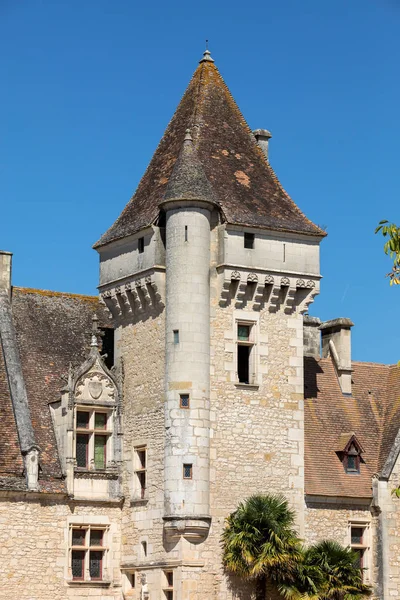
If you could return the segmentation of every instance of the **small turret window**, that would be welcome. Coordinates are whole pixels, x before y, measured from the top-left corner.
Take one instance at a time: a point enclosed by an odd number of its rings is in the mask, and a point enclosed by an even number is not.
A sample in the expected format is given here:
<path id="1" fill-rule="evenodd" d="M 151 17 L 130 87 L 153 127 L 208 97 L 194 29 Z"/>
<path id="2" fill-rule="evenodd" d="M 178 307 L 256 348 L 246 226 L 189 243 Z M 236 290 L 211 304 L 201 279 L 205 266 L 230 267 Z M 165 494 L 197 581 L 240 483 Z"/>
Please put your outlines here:
<path id="1" fill-rule="evenodd" d="M 144 251 L 144 237 L 142 237 L 138 239 L 138 251 L 139 253 L 143 253 Z"/>
<path id="2" fill-rule="evenodd" d="M 186 409 L 190 408 L 190 399 L 189 394 L 180 394 L 180 408 L 182 408 Z"/>
<path id="3" fill-rule="evenodd" d="M 183 467 L 183 478 L 186 479 L 192 479 L 192 471 L 193 465 L 191 464 L 184 464 Z"/>
<path id="4" fill-rule="evenodd" d="M 254 249 L 255 234 L 246 232 L 244 234 L 244 248 L 249 249 Z"/>

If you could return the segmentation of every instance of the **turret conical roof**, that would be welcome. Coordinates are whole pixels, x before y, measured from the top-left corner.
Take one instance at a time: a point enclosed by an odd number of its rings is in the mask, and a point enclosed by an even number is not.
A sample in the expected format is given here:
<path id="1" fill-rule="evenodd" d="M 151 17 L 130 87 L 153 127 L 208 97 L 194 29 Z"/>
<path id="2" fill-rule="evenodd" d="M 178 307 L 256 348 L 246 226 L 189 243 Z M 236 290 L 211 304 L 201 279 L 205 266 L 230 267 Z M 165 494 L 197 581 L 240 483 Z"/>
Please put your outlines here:
<path id="1" fill-rule="evenodd" d="M 320 236 L 325 236 L 324 232 L 307 218 L 291 199 L 282 187 L 235 102 L 211 57 L 207 54 L 200 62 L 172 119 L 169 124 L 135 193 L 117 220 L 94 246 L 98 247 L 132 234 L 152 224 L 158 217 L 160 203 L 164 197 L 176 162 L 180 153 L 186 129 L 190 129 L 197 158 L 213 191 L 214 197 L 221 209 L 223 219 L 229 223 Z"/>
<path id="2" fill-rule="evenodd" d="M 180 153 L 175 164 L 167 185 L 163 199 L 163 202 L 171 200 L 200 200 L 208 202 L 215 202 L 215 196 L 212 188 L 207 178 L 194 146 L 190 130 L 191 129 L 187 129 Z"/>

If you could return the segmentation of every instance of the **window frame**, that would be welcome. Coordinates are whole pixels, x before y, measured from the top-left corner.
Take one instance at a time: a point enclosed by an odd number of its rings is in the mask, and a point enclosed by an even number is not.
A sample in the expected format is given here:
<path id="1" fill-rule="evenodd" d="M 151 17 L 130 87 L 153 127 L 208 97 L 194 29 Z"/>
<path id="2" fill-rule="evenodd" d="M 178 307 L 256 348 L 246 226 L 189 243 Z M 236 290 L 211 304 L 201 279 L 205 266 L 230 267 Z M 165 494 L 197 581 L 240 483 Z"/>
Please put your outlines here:
<path id="1" fill-rule="evenodd" d="M 235 318 L 235 342 L 236 346 L 235 361 L 236 383 L 240 385 L 247 385 L 251 386 L 257 384 L 257 321 L 239 318 Z M 241 380 L 239 373 L 239 347 L 245 347 L 249 348 L 248 361 L 248 381 Z M 239 326 L 249 327 L 249 333 L 248 340 L 239 339 Z"/>
<path id="2" fill-rule="evenodd" d="M 192 480 L 193 478 L 193 463 L 183 463 L 183 469 L 182 474 L 183 480 Z M 189 468 L 190 470 L 190 476 L 185 476 L 185 472 L 186 468 Z"/>
<path id="3" fill-rule="evenodd" d="M 109 468 L 107 463 L 113 455 L 113 409 L 99 406 L 90 406 L 77 404 L 75 408 L 74 423 L 74 451 L 75 469 L 79 471 L 85 471 L 102 472 Z M 88 440 L 86 447 L 86 466 L 78 465 L 77 452 L 78 436 L 87 436 Z M 104 449 L 104 466 L 100 467 L 96 467 L 96 454 L 95 456 L 96 440 L 99 436 L 105 438 Z M 78 417 L 79 413 L 89 413 L 89 419 L 86 427 L 78 427 Z M 96 414 L 106 414 L 105 428 L 96 428 Z"/>
<path id="4" fill-rule="evenodd" d="M 88 583 L 92 582 L 97 583 L 109 583 L 107 569 L 107 564 L 109 548 L 108 538 L 109 530 L 109 526 L 97 523 L 69 523 L 69 544 L 68 553 L 69 551 L 68 561 L 69 579 L 70 583 L 76 583 L 83 582 Z M 92 577 L 90 573 L 91 565 L 91 556 L 93 552 L 101 553 L 100 564 L 100 577 Z M 78 552 L 82 553 L 82 577 L 74 577 L 72 563 L 73 555 Z M 101 544 L 91 544 L 91 538 L 92 531 L 102 531 Z M 74 531 L 84 532 L 83 544 L 73 544 L 73 539 Z"/>
<path id="5" fill-rule="evenodd" d="M 148 491 L 148 478 L 147 474 L 148 468 L 148 449 L 147 444 L 136 444 L 133 449 L 133 460 L 134 482 L 134 500 L 143 500 L 147 499 Z M 140 456 L 144 452 L 144 467 L 143 462 Z M 144 477 L 144 486 L 142 481 Z"/>
<path id="6" fill-rule="evenodd" d="M 363 583 L 368 583 L 370 580 L 371 558 L 371 531 L 370 522 L 366 521 L 361 521 L 351 520 L 348 524 L 348 544 L 351 549 L 357 552 L 363 551 L 360 560 L 360 566 Z M 352 542 L 352 529 L 362 529 L 361 543 L 359 544 Z"/>
<path id="7" fill-rule="evenodd" d="M 173 600 L 175 596 L 174 590 L 175 590 L 174 586 L 175 576 L 174 569 L 164 569 L 162 572 L 162 583 L 161 588 L 162 586 L 163 596 L 164 600 Z"/>

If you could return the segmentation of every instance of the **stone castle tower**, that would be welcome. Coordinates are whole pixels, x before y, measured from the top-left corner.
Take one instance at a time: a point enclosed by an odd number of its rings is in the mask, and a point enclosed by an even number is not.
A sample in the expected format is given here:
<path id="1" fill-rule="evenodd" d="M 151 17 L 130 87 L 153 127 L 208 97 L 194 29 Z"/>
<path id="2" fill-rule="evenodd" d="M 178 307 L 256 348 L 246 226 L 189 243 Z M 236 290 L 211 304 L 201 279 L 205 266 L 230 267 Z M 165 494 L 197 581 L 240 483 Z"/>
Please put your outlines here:
<path id="1" fill-rule="evenodd" d="M 115 357 L 117 370 L 123 375 L 123 449 L 122 470 L 125 501 L 122 518 L 122 569 L 125 574 L 126 598 L 141 593 L 143 597 L 185 599 L 231 598 L 230 583 L 221 569 L 220 538 L 226 515 L 253 492 L 283 491 L 297 511 L 300 532 L 304 531 L 304 450 L 303 315 L 319 290 L 319 244 L 325 233 L 307 219 L 282 188 L 268 161 L 268 130 L 250 130 L 209 54 L 206 50 L 135 194 L 118 219 L 95 246 L 100 255 L 100 294 L 112 316 L 115 329 Z"/>

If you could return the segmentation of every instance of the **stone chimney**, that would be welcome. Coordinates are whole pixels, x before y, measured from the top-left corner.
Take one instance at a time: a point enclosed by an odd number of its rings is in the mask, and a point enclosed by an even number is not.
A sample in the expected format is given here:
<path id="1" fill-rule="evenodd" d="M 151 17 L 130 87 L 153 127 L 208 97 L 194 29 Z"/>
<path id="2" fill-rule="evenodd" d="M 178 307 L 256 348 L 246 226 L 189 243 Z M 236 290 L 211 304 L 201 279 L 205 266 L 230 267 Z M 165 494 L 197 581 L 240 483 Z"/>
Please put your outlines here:
<path id="1" fill-rule="evenodd" d="M 252 132 L 255 137 L 267 160 L 268 160 L 268 148 L 269 140 L 272 136 L 272 135 L 268 130 L 264 129 L 257 129 Z"/>
<path id="2" fill-rule="evenodd" d="M 319 329 L 321 322 L 319 318 L 310 316 L 306 314 L 303 318 L 303 336 L 304 352 L 304 356 L 313 357 L 317 359 L 320 358 L 321 334 Z"/>
<path id="3" fill-rule="evenodd" d="M 10 296 L 11 288 L 11 275 L 12 257 L 12 253 L 5 251 L 0 251 L 0 293 L 5 292 Z"/>
<path id="4" fill-rule="evenodd" d="M 331 356 L 333 360 L 341 388 L 343 394 L 351 395 L 352 391 L 351 372 L 352 374 L 351 361 L 351 327 L 354 325 L 350 319 L 346 318 L 339 318 L 322 323 L 320 326 L 322 341 L 322 357 L 325 358 Z"/>

